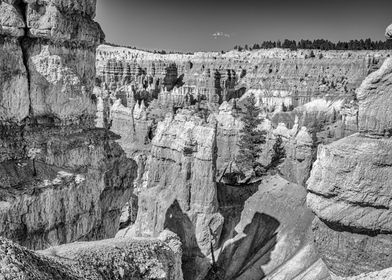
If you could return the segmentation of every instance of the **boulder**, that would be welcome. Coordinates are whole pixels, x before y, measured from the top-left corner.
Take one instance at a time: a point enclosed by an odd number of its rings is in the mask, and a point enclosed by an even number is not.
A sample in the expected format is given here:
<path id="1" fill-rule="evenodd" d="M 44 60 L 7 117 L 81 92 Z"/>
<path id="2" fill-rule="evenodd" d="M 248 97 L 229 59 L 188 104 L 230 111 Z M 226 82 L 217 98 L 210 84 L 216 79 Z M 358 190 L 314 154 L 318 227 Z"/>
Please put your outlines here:
<path id="1" fill-rule="evenodd" d="M 151 279 L 182 280 L 181 261 L 181 245 L 177 237 L 171 233 L 164 232 L 158 239 L 111 239 L 87 243 L 79 242 L 51 248 L 47 250 L 38 252 L 30 251 L 0 236 L 0 280 L 19 280 L 26 279 L 49 280 L 62 279 L 66 280 L 87 279 L 101 280 L 122 279 Z"/>

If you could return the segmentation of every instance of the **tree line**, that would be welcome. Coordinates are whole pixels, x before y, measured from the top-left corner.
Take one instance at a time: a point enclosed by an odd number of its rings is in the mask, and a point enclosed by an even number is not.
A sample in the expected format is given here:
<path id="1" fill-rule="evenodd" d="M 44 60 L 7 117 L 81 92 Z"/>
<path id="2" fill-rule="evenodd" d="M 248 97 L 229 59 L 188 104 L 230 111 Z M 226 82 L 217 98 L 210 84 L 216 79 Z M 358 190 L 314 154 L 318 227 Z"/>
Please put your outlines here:
<path id="1" fill-rule="evenodd" d="M 233 48 L 238 51 L 249 50 L 267 49 L 276 48 L 281 48 L 293 50 L 302 49 L 332 50 L 392 50 L 392 40 L 380 41 L 374 41 L 369 38 L 365 40 L 352 40 L 345 42 L 340 41 L 336 43 L 324 39 L 310 40 L 302 40 L 298 41 L 285 39 L 284 41 L 265 41 L 260 44 L 247 45 L 243 46 L 238 45 Z"/>

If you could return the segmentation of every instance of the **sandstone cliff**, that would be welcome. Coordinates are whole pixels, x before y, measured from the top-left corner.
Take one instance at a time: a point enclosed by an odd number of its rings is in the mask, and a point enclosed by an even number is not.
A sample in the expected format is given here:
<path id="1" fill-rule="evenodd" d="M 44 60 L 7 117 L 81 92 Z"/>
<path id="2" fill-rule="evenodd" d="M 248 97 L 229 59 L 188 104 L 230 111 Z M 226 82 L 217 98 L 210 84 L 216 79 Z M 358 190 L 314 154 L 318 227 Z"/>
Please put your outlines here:
<path id="1" fill-rule="evenodd" d="M 350 279 L 369 279 L 373 275 L 378 275 L 377 271 L 385 269 L 391 266 L 391 258 L 389 252 L 391 248 L 391 232 L 390 208 L 391 194 L 389 186 L 391 172 L 391 141 L 390 136 L 391 124 L 389 118 L 391 91 L 391 72 L 392 66 L 391 59 L 387 59 L 381 68 L 367 77 L 358 90 L 359 108 L 359 126 L 361 133 L 350 136 L 326 146 L 321 146 L 318 151 L 318 156 L 308 182 L 308 192 L 307 201 L 309 206 L 317 216 L 314 222 L 313 229 L 318 250 L 333 276 L 337 279 L 345 278 Z M 357 276 L 362 274 L 367 276 Z"/>
<path id="2" fill-rule="evenodd" d="M 82 279 L 101 280 L 124 279 L 155 279 L 178 280 L 183 279 L 181 269 L 181 244 L 176 236 L 171 233 L 165 232 L 157 240 L 139 239 L 113 239 L 84 243 L 75 243 L 51 248 L 45 251 L 37 252 L 30 251 L 4 238 L 0 238 L 0 279 L 5 280 L 33 279 L 52 280 L 56 279 L 73 280 Z"/>
<path id="3" fill-rule="evenodd" d="M 209 260 L 205 258 L 210 250 L 210 242 L 216 247 L 224 219 L 218 212 L 215 177 L 216 167 L 215 151 L 216 147 L 216 124 L 212 122 L 207 124 L 186 110 L 174 116 L 168 116 L 163 122 L 159 123 L 152 145 L 151 153 L 148 158 L 142 186 L 138 190 L 138 197 L 139 207 L 137 219 L 131 231 L 124 233 L 140 236 L 155 236 L 166 228 L 178 234 L 183 244 L 183 265 L 186 279 L 199 279 L 208 267 Z"/>
<path id="4" fill-rule="evenodd" d="M 271 176 L 263 179 L 261 183 L 256 185 L 256 191 L 245 200 L 243 205 L 239 204 L 240 208 L 239 217 L 231 216 L 227 223 L 233 223 L 236 227 L 227 227 L 224 232 L 223 242 L 220 249 L 216 250 L 217 266 L 222 270 L 224 276 L 220 279 L 244 279 L 248 280 L 255 279 L 324 279 L 328 276 L 328 272 L 324 265 L 319 262 L 319 258 L 312 241 L 311 234 L 311 224 L 314 216 L 305 204 L 306 192 L 304 188 L 296 184 L 287 181 L 279 176 Z M 244 196 L 246 187 L 238 187 L 222 186 L 219 190 L 219 200 L 222 213 L 226 216 L 233 212 L 233 201 L 239 202 L 240 198 Z"/>
<path id="5" fill-rule="evenodd" d="M 96 106 L 92 94 L 95 71 L 95 48 L 102 42 L 103 34 L 98 24 L 93 21 L 96 1 L 72 0 L 24 1 L 5 0 L 0 2 L 0 186 L 0 234 L 30 248 L 38 249 L 79 240 L 90 240 L 113 237 L 118 229 L 121 210 L 130 197 L 137 167 L 133 161 L 126 158 L 122 148 L 114 141 L 119 138 L 103 129 L 94 129 Z"/>
<path id="6" fill-rule="evenodd" d="M 217 53 L 171 54 L 163 55 L 131 49 L 101 45 L 97 52 L 97 75 L 101 81 L 109 85 L 110 89 L 115 90 L 124 85 L 133 84 L 142 91 L 147 91 L 153 95 L 159 93 L 162 87 L 166 87 L 169 91 L 174 87 L 178 87 L 181 94 L 188 93 L 192 95 L 196 93 L 206 96 L 207 100 L 214 100 L 216 94 L 217 102 L 225 101 L 244 93 L 243 89 L 250 91 L 260 97 L 264 105 L 270 110 L 279 110 L 283 103 L 288 108 L 303 105 L 315 99 L 322 98 L 327 100 L 342 99 L 349 97 L 367 75 L 379 67 L 389 53 L 368 51 L 356 52 L 328 51 L 314 50 L 316 58 L 309 57 L 310 50 L 291 51 L 278 49 L 239 52 L 231 51 L 223 54 Z"/>

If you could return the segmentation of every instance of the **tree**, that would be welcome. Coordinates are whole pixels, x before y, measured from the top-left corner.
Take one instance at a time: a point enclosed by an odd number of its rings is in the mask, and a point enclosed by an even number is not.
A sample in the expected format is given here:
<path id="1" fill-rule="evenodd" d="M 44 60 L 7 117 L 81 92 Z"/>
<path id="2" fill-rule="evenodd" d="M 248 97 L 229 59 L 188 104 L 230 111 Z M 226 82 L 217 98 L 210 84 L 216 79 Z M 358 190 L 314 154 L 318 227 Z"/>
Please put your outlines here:
<path id="1" fill-rule="evenodd" d="M 249 177 L 260 176 L 262 175 L 263 171 L 262 165 L 258 162 L 261 152 L 261 144 L 265 144 L 265 138 L 266 132 L 261 130 L 257 127 L 261 124 L 262 120 L 259 116 L 260 110 L 256 105 L 256 100 L 253 94 L 247 97 L 245 105 L 246 111 L 242 117 L 240 118 L 243 123 L 243 127 L 240 131 L 239 151 L 236 158 L 236 163 L 245 177 L 249 179 Z"/>
<path id="2" fill-rule="evenodd" d="M 273 148 L 273 152 L 270 165 L 268 166 L 268 170 L 277 168 L 284 160 L 286 157 L 286 153 L 281 136 L 279 135 L 278 135 L 274 144 Z"/>

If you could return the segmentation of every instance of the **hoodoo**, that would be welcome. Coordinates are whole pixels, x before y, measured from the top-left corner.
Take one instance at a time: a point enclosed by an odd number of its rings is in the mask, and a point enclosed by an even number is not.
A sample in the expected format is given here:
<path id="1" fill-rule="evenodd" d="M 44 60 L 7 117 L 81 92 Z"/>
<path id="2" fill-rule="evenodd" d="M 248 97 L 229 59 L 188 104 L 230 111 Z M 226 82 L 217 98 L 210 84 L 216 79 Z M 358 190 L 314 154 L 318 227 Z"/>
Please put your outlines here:
<path id="1" fill-rule="evenodd" d="M 390 279 L 392 256 L 392 191 L 388 183 L 392 180 L 392 61 L 389 41 L 356 40 L 334 43 L 327 40 L 270 42 L 235 48 L 229 51 L 183 53 L 140 50 L 108 43 L 99 24 L 95 21 L 97 0 L 0 0 L 0 280 L 119 280 L 123 279 L 202 280 L 328 280 Z M 215 32 L 212 37 L 215 43 L 236 38 L 225 32 Z M 185 6 L 164 4 L 171 9 L 167 21 L 180 20 L 176 9 Z M 243 11 L 239 8 L 233 16 L 225 15 L 232 23 Z M 386 39 L 392 39 L 392 24 L 385 31 Z M 172 31 L 168 23 L 165 32 Z"/>
<path id="2" fill-rule="evenodd" d="M 391 102 L 392 61 L 390 57 L 384 63 L 380 69 L 367 77 L 363 82 L 357 92 L 359 103 L 359 123 L 360 133 L 345 138 L 326 146 L 321 146 L 318 151 L 318 155 L 309 179 L 307 183 L 309 193 L 306 201 L 317 217 L 314 222 L 313 230 L 318 251 L 334 278 L 345 277 L 349 279 L 383 279 L 370 277 L 378 274 L 373 272 L 389 268 L 391 260 L 389 252 L 392 244 L 391 239 L 390 203 L 391 191 L 389 187 L 391 173 L 391 145 L 390 132 L 392 128 L 388 113 L 391 109 Z"/>

